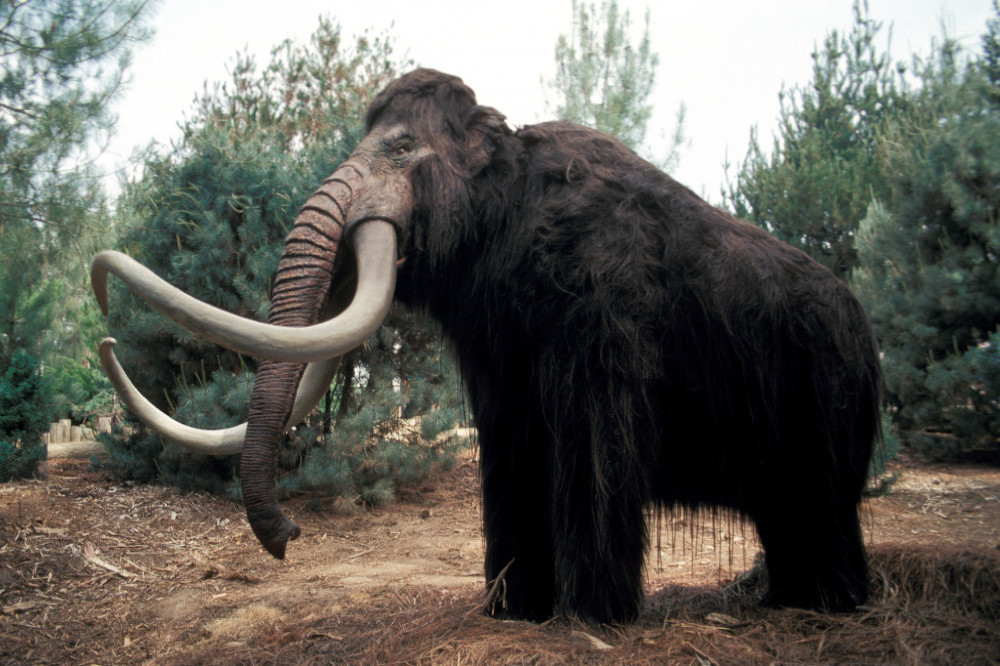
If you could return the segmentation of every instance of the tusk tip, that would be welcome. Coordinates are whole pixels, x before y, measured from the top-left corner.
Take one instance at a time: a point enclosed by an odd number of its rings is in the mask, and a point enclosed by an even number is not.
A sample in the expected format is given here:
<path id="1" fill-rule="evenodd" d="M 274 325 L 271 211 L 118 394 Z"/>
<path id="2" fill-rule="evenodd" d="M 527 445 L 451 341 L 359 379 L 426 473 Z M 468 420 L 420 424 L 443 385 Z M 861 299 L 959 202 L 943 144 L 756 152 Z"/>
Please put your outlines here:
<path id="1" fill-rule="evenodd" d="M 107 263 L 113 260 L 117 252 L 107 250 L 99 253 L 95 256 L 91 266 L 91 281 L 93 290 L 103 316 L 108 318 L 109 314 L 109 307 L 107 289 L 107 274 L 108 270 Z"/>

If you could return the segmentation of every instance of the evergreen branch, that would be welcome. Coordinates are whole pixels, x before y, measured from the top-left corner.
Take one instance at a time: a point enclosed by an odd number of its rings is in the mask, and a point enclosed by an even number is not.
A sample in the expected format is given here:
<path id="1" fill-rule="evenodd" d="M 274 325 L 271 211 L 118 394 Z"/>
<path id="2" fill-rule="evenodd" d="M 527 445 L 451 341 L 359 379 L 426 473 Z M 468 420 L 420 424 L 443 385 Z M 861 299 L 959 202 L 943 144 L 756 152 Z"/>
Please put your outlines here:
<path id="1" fill-rule="evenodd" d="M 10 3 L 11 10 L 7 17 L 6 22 L 0 28 L 0 38 L 2 38 L 6 31 L 13 21 L 18 10 L 27 5 L 30 0 L 23 0 L 20 3 L 12 1 Z"/>
<path id="2" fill-rule="evenodd" d="M 36 114 L 19 107 L 12 106 L 3 102 L 0 102 L 0 109 L 4 109 L 12 113 L 25 116 L 33 120 L 40 121 L 41 117 Z"/>

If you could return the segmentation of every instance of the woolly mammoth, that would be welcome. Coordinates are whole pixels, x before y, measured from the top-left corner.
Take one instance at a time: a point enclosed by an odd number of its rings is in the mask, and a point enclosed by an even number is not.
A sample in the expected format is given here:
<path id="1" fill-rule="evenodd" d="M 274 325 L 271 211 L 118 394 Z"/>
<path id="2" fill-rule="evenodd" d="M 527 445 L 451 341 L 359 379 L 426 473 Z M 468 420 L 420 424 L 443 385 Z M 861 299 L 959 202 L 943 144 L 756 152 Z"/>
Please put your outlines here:
<path id="1" fill-rule="evenodd" d="M 421 68 L 396 80 L 377 96 L 366 116 L 367 134 L 348 160 L 307 200 L 288 237 L 274 281 L 269 324 L 249 322 L 207 306 L 171 288 L 124 255 L 106 251 L 95 259 L 92 283 L 106 313 L 106 274 L 113 272 L 167 316 L 218 344 L 262 358 L 245 427 L 207 433 L 175 423 L 139 396 L 114 360 L 111 339 L 101 345 L 105 366 L 125 401 L 148 423 L 176 442 L 207 452 L 242 451 L 241 480 L 249 522 L 264 547 L 278 559 L 300 531 L 280 510 L 273 486 L 279 439 L 319 401 L 340 357 L 376 330 L 393 299 L 433 314 L 455 352 L 479 434 L 487 580 L 503 575 L 505 598 L 495 613 L 539 621 L 561 611 L 599 622 L 629 621 L 640 611 L 649 508 L 706 507 L 737 511 L 754 523 L 765 550 L 769 604 L 836 610 L 851 609 L 867 597 L 868 576 L 857 510 L 879 424 L 880 372 L 876 344 L 863 311 L 844 283 L 806 255 L 716 209 L 606 135 L 561 121 L 511 130 L 497 110 L 476 104 L 475 94 L 456 77 Z"/>

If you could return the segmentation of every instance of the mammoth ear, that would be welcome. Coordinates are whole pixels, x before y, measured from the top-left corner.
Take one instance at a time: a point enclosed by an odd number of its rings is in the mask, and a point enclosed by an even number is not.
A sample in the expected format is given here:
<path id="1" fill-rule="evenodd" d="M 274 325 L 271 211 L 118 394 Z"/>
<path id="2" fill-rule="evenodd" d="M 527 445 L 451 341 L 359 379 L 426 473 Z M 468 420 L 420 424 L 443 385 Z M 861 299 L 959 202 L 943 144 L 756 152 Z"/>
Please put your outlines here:
<path id="1" fill-rule="evenodd" d="M 465 120 L 465 155 L 470 177 L 477 174 L 489 164 L 500 138 L 511 134 L 511 129 L 505 124 L 505 116 L 494 108 L 478 105 L 473 107 L 467 112 Z"/>

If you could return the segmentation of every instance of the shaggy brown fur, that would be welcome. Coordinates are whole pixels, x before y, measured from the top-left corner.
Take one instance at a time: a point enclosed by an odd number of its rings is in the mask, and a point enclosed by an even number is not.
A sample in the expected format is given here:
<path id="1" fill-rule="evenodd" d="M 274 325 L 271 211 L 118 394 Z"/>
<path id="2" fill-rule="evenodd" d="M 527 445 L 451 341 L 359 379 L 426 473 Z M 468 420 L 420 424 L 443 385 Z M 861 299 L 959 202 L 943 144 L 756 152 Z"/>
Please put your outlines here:
<path id="1" fill-rule="evenodd" d="M 540 620 L 559 610 L 602 622 L 635 619 L 642 601 L 641 575 L 648 538 L 644 512 L 649 506 L 723 507 L 740 511 L 754 521 L 766 550 L 770 604 L 847 610 L 866 599 L 868 580 L 857 510 L 878 426 L 880 374 L 876 344 L 863 311 L 844 283 L 807 255 L 711 206 L 609 136 L 565 122 L 547 123 L 511 132 L 497 111 L 480 105 L 459 78 L 420 69 L 392 83 L 373 103 L 367 118 L 369 131 L 400 125 L 434 153 L 414 171 L 414 215 L 400 230 L 403 256 L 396 298 L 432 312 L 455 349 L 480 435 L 488 579 L 505 571 L 503 614 Z"/>

